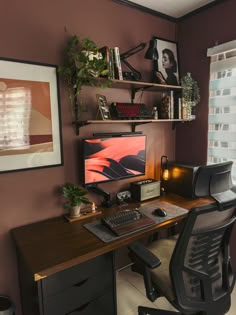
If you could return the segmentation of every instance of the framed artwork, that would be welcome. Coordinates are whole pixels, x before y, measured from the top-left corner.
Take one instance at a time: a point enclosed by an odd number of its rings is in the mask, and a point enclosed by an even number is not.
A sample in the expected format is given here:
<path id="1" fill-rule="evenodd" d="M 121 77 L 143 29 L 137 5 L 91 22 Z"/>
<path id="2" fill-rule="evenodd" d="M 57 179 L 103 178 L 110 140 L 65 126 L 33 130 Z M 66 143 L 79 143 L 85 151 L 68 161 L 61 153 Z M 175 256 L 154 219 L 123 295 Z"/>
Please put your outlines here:
<path id="1" fill-rule="evenodd" d="M 110 120 L 112 119 L 111 116 L 109 108 L 107 104 L 106 97 L 104 95 L 96 94 L 97 101 L 98 105 L 98 112 L 103 120 Z"/>
<path id="2" fill-rule="evenodd" d="M 60 109 L 58 87 L 57 67 L 53 65 L 27 62 L 10 59 L 0 58 L 0 172 L 7 172 L 34 169 L 37 168 L 58 166 L 63 164 L 62 150 Z"/>
<path id="3" fill-rule="evenodd" d="M 158 54 L 158 59 L 154 61 L 154 66 L 153 79 L 155 83 L 171 85 L 179 85 L 179 73 L 178 56 L 177 43 L 175 42 L 162 39 L 158 38 L 155 38 L 156 43 L 155 48 L 156 46 Z"/>

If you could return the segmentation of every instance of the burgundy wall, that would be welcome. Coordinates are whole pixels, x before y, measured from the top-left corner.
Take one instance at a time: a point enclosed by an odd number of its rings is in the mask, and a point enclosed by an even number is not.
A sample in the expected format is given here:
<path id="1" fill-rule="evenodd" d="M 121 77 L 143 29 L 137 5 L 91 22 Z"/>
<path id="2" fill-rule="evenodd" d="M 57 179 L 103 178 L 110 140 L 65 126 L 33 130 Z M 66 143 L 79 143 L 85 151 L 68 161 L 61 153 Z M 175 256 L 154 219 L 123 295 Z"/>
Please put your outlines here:
<path id="1" fill-rule="evenodd" d="M 190 71 L 193 77 L 198 81 L 200 89 L 201 101 L 196 110 L 196 121 L 186 124 L 178 124 L 176 134 L 176 159 L 180 162 L 199 164 L 205 164 L 207 159 L 207 143 L 208 121 L 208 96 L 209 70 L 210 60 L 207 56 L 207 49 L 217 44 L 221 44 L 235 39 L 236 32 L 235 29 L 235 24 L 236 0 L 226 0 L 207 10 L 185 20 L 179 24 L 179 32 L 178 36 L 180 59 L 180 67 L 182 76 Z M 231 256 L 234 268 L 236 271 L 236 252 L 235 248 L 236 236 L 236 225 L 231 239 Z"/>
<path id="2" fill-rule="evenodd" d="M 111 0 L 89 0 L 83 1 L 69 0 L 43 0 L 39 2 L 24 0 L 5 0 L 0 15 L 1 26 L 0 31 L 1 44 L 0 49 L 0 56 L 10 58 L 55 64 L 60 64 L 62 60 L 62 50 L 67 39 L 71 35 L 75 34 L 93 39 L 98 45 L 119 46 L 122 52 L 127 50 L 142 42 L 148 42 L 153 35 L 171 40 L 177 40 L 177 24 L 116 3 Z M 55 193 L 56 187 L 67 181 L 80 182 L 79 155 L 79 147 L 80 139 L 87 136 L 91 136 L 93 132 L 130 131 L 130 126 L 126 124 L 118 125 L 89 125 L 81 128 L 80 136 L 76 136 L 71 123 L 72 119 L 65 90 L 62 83 L 60 88 L 64 166 L 27 171 L 16 172 L 0 175 L 1 206 L 0 211 L 0 295 L 8 295 L 17 305 L 17 315 L 21 315 L 15 251 L 9 232 L 14 227 L 63 214 L 62 201 Z M 215 41 L 223 42 L 234 39 L 235 29 L 233 20 L 236 4 L 234 0 L 226 0 L 223 4 L 186 20 L 180 24 L 179 33 L 179 52 L 182 73 L 190 71 L 200 84 L 202 100 L 197 113 L 197 120 L 190 124 L 184 124 L 177 127 L 177 140 L 176 155 L 179 161 L 194 162 L 204 162 L 206 155 L 208 64 L 206 56 L 206 49 L 214 45 Z M 149 162 L 147 172 L 147 177 L 159 178 L 160 156 L 166 154 L 171 159 L 175 159 L 175 134 L 170 123 L 139 125 L 136 130 L 142 130 L 147 135 L 148 145 L 147 157 Z M 108 102 L 117 101 L 130 101 L 130 91 L 120 89 L 100 89 L 84 88 L 81 97 L 87 110 L 81 118 L 96 118 L 96 93 L 104 94 Z M 128 59 L 130 63 L 142 72 L 144 80 L 149 80 L 151 72 L 151 65 L 149 60 L 144 59 L 145 50 Z M 136 99 L 152 107 L 157 101 L 157 95 L 153 93 L 137 93 Z M 129 180 L 113 184 L 105 184 L 101 187 L 113 193 L 128 187 Z M 91 195 L 95 202 L 100 201 L 96 196 Z"/>
<path id="3" fill-rule="evenodd" d="M 179 31 L 178 35 L 180 62 L 181 75 L 185 75 L 187 72 L 191 72 L 193 77 L 198 81 L 200 89 L 201 98 L 201 102 L 196 109 L 196 121 L 186 124 L 181 124 L 177 126 L 176 141 L 176 159 L 181 162 L 200 164 L 206 163 L 207 155 L 208 109 L 208 94 L 209 72 L 209 66 L 210 60 L 207 56 L 207 49 L 214 46 L 216 43 L 220 44 L 228 41 L 235 40 L 235 18 L 236 4 L 235 0 L 225 0 L 210 9 L 195 15 L 179 23 Z"/>
<path id="4" fill-rule="evenodd" d="M 84 1 L 70 0 L 55 0 L 29 1 L 3 0 L 3 4 L 0 14 L 1 27 L 0 32 L 1 43 L 0 48 L 0 56 L 5 57 L 38 62 L 56 64 L 60 64 L 62 60 L 62 50 L 68 37 L 73 34 L 93 39 L 98 45 L 119 46 L 122 52 L 127 50 L 142 42 L 148 42 L 153 35 L 171 40 L 176 40 L 176 24 L 141 12 L 116 3 L 110 0 L 88 0 Z M 130 131 L 129 124 L 100 126 L 94 125 L 89 125 L 81 129 L 81 135 L 76 137 L 72 124 L 72 119 L 65 91 L 62 84 L 60 88 L 64 161 L 64 166 L 27 171 L 14 172 L 0 175 L 1 206 L 0 211 L 0 295 L 8 295 L 17 304 L 17 315 L 21 315 L 15 251 L 9 232 L 14 227 L 60 215 L 63 213 L 62 202 L 55 193 L 56 187 L 67 181 L 79 182 L 80 172 L 78 164 L 79 158 L 78 146 L 81 137 L 92 136 L 92 132 L 125 131 Z M 161 155 L 166 154 L 174 160 L 175 144 L 175 134 L 170 123 L 139 125 L 136 130 L 143 130 L 147 136 L 148 144 L 147 158 L 149 162 L 147 176 L 159 178 L 159 163 Z M 130 101 L 130 91 L 118 89 L 96 90 L 89 88 L 83 88 L 82 99 L 89 112 L 84 113 L 84 118 L 96 118 L 96 92 L 106 95 L 108 103 L 115 101 Z M 151 72 L 151 65 L 149 60 L 144 59 L 145 50 L 129 59 L 130 63 L 142 72 L 144 80 L 148 80 Z M 103 185 L 104 189 L 114 193 L 128 186 L 129 180 L 114 184 Z M 153 93 L 144 93 L 142 101 L 150 106 L 155 104 L 157 95 Z M 140 101 L 141 93 L 137 93 L 137 100 Z M 91 196 L 96 202 L 96 196 Z"/>

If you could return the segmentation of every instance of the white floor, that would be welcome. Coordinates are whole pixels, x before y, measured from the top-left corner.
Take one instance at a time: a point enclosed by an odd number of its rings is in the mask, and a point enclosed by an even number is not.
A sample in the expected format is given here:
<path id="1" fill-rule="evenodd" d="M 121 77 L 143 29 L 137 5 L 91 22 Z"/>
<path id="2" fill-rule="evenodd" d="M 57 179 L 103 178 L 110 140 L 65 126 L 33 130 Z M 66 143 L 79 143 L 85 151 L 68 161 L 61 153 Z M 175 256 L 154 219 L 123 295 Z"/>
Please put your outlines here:
<path id="1" fill-rule="evenodd" d="M 153 307 L 158 306 L 159 309 L 174 310 L 174 309 L 165 298 L 162 297 L 157 299 L 154 303 L 150 302 L 147 298 L 146 299 L 144 286 L 142 278 L 139 274 L 132 272 L 129 267 L 117 272 L 117 297 L 118 311 L 118 315 L 138 315 L 137 306 L 141 305 Z M 231 308 L 227 315 L 236 315 L 236 285 L 232 295 L 232 299 Z"/>

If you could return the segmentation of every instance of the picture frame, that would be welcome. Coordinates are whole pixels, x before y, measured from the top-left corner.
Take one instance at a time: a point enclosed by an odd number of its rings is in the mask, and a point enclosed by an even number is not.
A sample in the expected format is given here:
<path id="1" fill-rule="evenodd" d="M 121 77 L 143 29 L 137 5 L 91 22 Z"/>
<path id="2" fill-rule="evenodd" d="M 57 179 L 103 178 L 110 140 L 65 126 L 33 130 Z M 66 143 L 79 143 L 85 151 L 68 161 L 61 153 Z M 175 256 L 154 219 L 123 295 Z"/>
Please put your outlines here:
<path id="1" fill-rule="evenodd" d="M 103 120 L 110 120 L 112 119 L 111 116 L 110 112 L 109 107 L 107 104 L 107 101 L 105 96 L 100 94 L 96 94 L 97 101 L 98 105 L 98 112 L 102 119 Z"/>
<path id="2" fill-rule="evenodd" d="M 63 165 L 61 125 L 58 76 L 57 71 L 57 66 L 53 65 L 3 58 L 0 58 L 0 173 L 28 170 L 39 168 L 58 166 Z"/>
<path id="3" fill-rule="evenodd" d="M 155 46 L 157 49 L 158 54 L 158 59 L 154 61 L 153 78 L 154 83 L 171 85 L 175 86 L 180 84 L 179 75 L 179 66 L 178 51 L 178 47 L 176 42 L 160 38 L 155 37 L 154 39 L 156 43 L 155 42 Z"/>

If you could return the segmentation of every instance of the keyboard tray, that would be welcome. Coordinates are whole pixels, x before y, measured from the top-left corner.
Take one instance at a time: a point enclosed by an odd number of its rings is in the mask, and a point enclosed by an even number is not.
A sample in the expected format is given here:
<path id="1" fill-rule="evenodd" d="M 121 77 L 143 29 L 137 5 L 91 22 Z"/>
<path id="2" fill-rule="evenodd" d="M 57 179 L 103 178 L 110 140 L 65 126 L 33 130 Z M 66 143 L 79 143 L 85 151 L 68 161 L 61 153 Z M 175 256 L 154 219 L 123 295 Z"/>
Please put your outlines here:
<path id="1" fill-rule="evenodd" d="M 140 219 L 134 222 L 126 224 L 121 226 L 109 228 L 110 230 L 118 236 L 121 236 L 137 230 L 137 231 L 144 228 L 154 224 L 156 223 L 154 220 L 146 216 L 145 216 Z"/>

